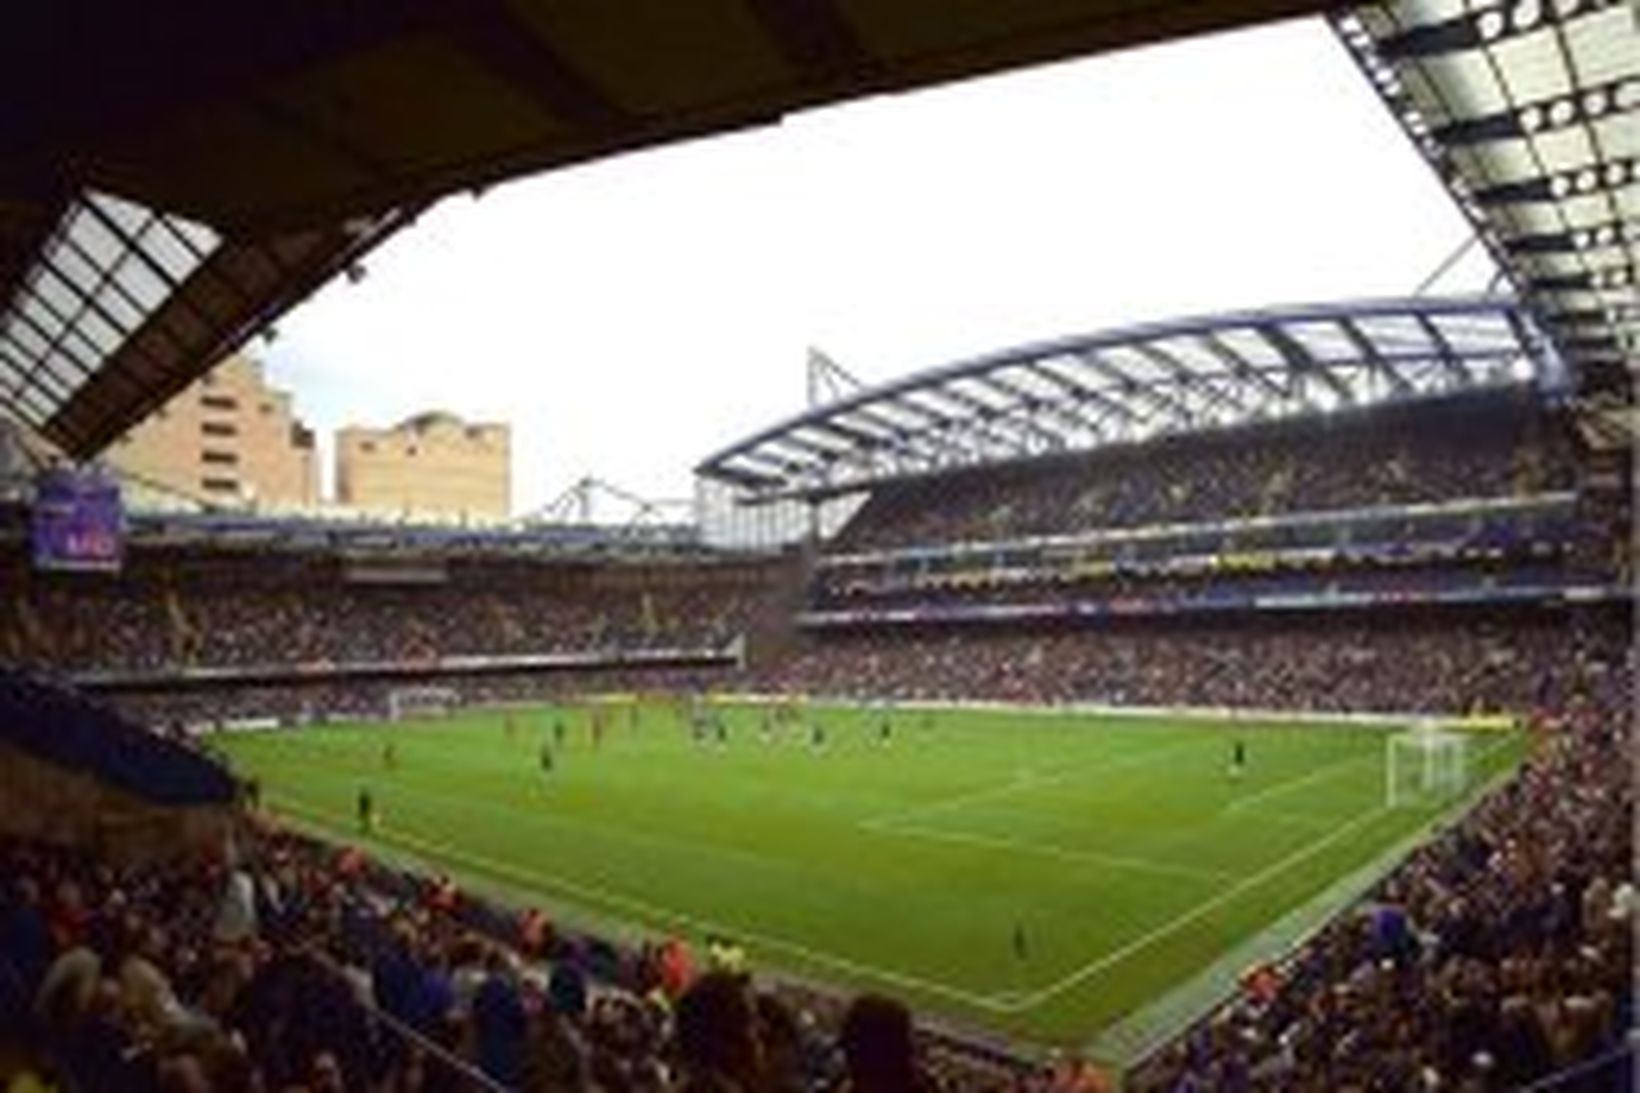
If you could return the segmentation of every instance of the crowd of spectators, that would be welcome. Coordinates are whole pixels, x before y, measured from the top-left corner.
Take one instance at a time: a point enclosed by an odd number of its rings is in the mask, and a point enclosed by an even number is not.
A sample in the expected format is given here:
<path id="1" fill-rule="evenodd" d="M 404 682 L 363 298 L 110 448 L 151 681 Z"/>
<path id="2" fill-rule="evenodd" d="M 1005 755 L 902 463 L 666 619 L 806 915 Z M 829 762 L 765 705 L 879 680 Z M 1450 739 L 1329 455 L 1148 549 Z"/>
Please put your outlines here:
<path id="1" fill-rule="evenodd" d="M 652 566 L 453 562 L 442 580 L 414 585 L 380 584 L 350 579 L 346 561 L 335 557 L 140 549 L 119 575 L 66 577 L 31 572 L 20 555 L 11 559 L 7 578 L 17 593 L 0 607 L 0 651 L 17 663 L 49 665 L 56 670 L 113 669 L 154 670 L 182 666 L 254 666 L 292 663 L 414 661 L 460 655 L 534 654 L 601 649 L 720 648 L 742 632 L 760 600 L 770 570 L 757 564 Z"/>
<path id="2" fill-rule="evenodd" d="M 1065 606 L 1094 605 L 1130 612 L 1237 606 L 1250 609 L 1258 597 L 1371 598 L 1374 602 L 1427 601 L 1459 593 L 1481 599 L 1491 592 L 1507 599 L 1516 589 L 1554 589 L 1591 582 L 1569 574 L 1558 562 L 1399 564 L 1365 565 L 1343 568 L 1323 564 L 1276 566 L 1266 563 L 1258 570 L 1242 566 L 1204 566 L 1198 558 L 1196 565 L 1171 571 L 1090 573 L 1049 578 L 1030 570 L 977 573 L 956 580 L 889 576 L 876 581 L 830 582 L 816 589 L 815 607 L 857 611 L 968 604 L 1028 604 Z"/>
<path id="3" fill-rule="evenodd" d="M 866 1093 L 944 1089 L 960 1093 L 1097 1093 L 1096 1073 L 1082 1066 L 1049 1069 L 918 1032 L 903 1005 L 869 994 L 848 1003 L 814 988 L 752 980 L 732 939 L 712 939 L 702 952 L 680 937 L 625 948 L 559 927 L 537 909 L 508 909 L 460 891 L 448 878 L 398 873 L 352 848 L 329 848 L 280 829 L 252 812 L 225 851 L 132 868 L 75 849 L 0 838 L 0 1035 L 35 1048 L 21 1063 L 33 1080 L 89 1093 L 140 1091 L 541 1090 L 556 1093 L 666 1093 L 671 1090 L 788 1093 L 847 1087 Z"/>
<path id="4" fill-rule="evenodd" d="M 1507 1089 L 1606 1050 L 1632 1019 L 1630 708 L 1633 698 L 1632 624 L 1612 606 L 1238 613 L 1138 619 L 1137 602 L 1316 590 L 1390 592 L 1524 583 L 1564 572 L 1548 562 L 1503 569 L 1420 567 L 1199 576 L 1110 574 L 1078 580 L 889 585 L 865 594 L 842 579 L 821 586 L 820 606 L 898 609 L 976 603 L 1055 604 L 1097 594 L 1114 610 L 1104 625 L 875 623 L 813 630 L 789 655 L 737 665 L 395 678 L 134 691 L 113 697 L 121 710 L 150 725 L 384 716 L 394 691 L 412 683 L 450 688 L 465 703 L 543 702 L 590 691 L 683 692 L 723 689 L 868 699 L 955 699 L 1346 711 L 1570 711 L 1515 777 L 1287 960 L 1250 971 L 1246 992 L 1150 1059 L 1134 1078 L 1140 1091 Z M 916 1034 L 903 1007 L 876 997 L 848 1006 L 819 991 L 754 984 L 731 968 L 700 976 L 680 939 L 626 950 L 472 898 L 440 878 L 410 877 L 280 830 L 254 814 L 221 855 L 135 870 L 58 847 L 0 841 L 0 1021 L 46 1046 L 41 1063 L 75 1089 L 457 1089 L 471 1084 L 468 1066 L 509 1088 L 622 1093 L 958 1090 L 1081 1093 L 1096 1084 L 1091 1072 L 977 1058 Z M 422 583 L 358 581 L 342 557 L 141 546 L 120 576 L 63 578 L 33 573 L 20 554 L 0 558 L 11 595 L 0 607 L 0 655 L 60 672 L 432 661 L 440 657 L 664 649 L 725 650 L 778 600 L 776 574 L 761 564 L 644 566 L 459 560 Z M 1481 412 L 1424 406 L 1277 425 L 881 487 L 846 529 L 837 549 L 870 549 L 1565 489 L 1573 477 L 1561 426 L 1504 400 Z M 1603 565 L 1623 556 L 1605 530 L 1575 549 Z"/>
<path id="5" fill-rule="evenodd" d="M 777 693 L 864 699 L 953 700 L 1404 712 L 1522 711 L 1555 706 L 1589 679 L 1604 676 L 1621 659 L 1631 634 L 1620 605 L 1571 609 L 1486 607 L 1345 611 L 1237 612 L 1188 617 L 1115 613 L 1098 625 L 1047 622 L 841 625 L 817 629 L 784 656 L 753 663 L 458 675 L 281 684 L 187 686 L 110 692 L 106 698 L 133 719 L 160 726 L 217 725 L 243 719 L 277 719 L 285 724 L 389 716 L 394 692 L 413 685 L 446 688 L 464 705 L 563 701 L 587 693 L 675 694 L 714 691 Z"/>
<path id="6" fill-rule="evenodd" d="M 42 1048 L 29 1064 L 66 1087 L 87 1090 L 434 1090 L 480 1088 L 475 1072 L 508 1089 L 653 1093 L 706 1090 L 775 1093 L 851 1088 L 867 1093 L 944 1089 L 956 1093 L 1091 1093 L 1104 1087 L 1098 1072 L 1074 1062 L 1048 1067 L 915 1028 L 903 1006 L 872 995 L 847 1003 L 819 989 L 749 979 L 735 945 L 664 938 L 626 948 L 564 928 L 533 908 L 506 908 L 461 891 L 445 877 L 401 874 L 348 847 L 326 847 L 278 827 L 252 810 L 222 851 L 136 868 L 66 848 L 0 839 L 0 1025 Z M 1516 1087 L 1612 1050 L 1631 1023 L 1633 931 L 1631 729 L 1636 663 L 1604 623 L 1591 620 L 1559 630 L 1572 671 L 1550 707 L 1570 712 L 1541 730 L 1528 763 L 1465 818 L 1414 853 L 1359 906 L 1284 959 L 1248 970 L 1239 996 L 1149 1058 L 1130 1078 L 1138 1091 L 1447 1089 L 1482 1092 Z"/>
<path id="7" fill-rule="evenodd" d="M 1634 661 L 1574 704 L 1569 721 L 1542 739 L 1520 772 L 1456 824 L 1420 848 L 1352 912 L 1335 920 L 1298 951 L 1273 964 L 1247 970 L 1241 994 L 1137 1069 L 1130 1086 L 1141 1093 L 1205 1093 L 1212 1090 L 1359 1091 L 1451 1090 L 1467 1093 L 1520 1089 L 1555 1073 L 1568 1075 L 1552 1087 L 1560 1093 L 1625 1089 L 1634 1064 L 1620 1049 L 1634 1021 L 1633 731 Z"/>
<path id="8" fill-rule="evenodd" d="M 1114 619 L 1096 628 L 986 625 L 884 627 L 823 633 L 763 675 L 761 689 L 821 695 L 921 699 L 981 699 L 1035 703 L 1083 702 L 1116 705 L 1387 711 L 1528 710 L 1561 702 L 1586 675 L 1604 674 L 1621 661 L 1631 633 L 1623 609 L 1565 611 L 1476 609 L 1438 611 L 1291 613 L 1170 620 Z"/>
<path id="9" fill-rule="evenodd" d="M 1366 414 L 1254 426 L 1232 432 L 1162 439 L 1139 445 L 936 476 L 878 488 L 845 530 L 840 547 L 855 550 L 1064 534 L 1088 530 L 1510 495 L 1570 488 L 1574 481 L 1571 448 L 1562 425 L 1504 397 L 1484 407 L 1473 404 L 1382 408 Z"/>
<path id="10" fill-rule="evenodd" d="M 138 690 L 115 690 L 104 695 L 105 700 L 131 718 L 161 728 L 218 727 L 236 722 L 274 720 L 289 725 L 351 720 L 385 719 L 391 715 L 394 694 L 409 688 L 433 688 L 454 695 L 453 705 L 486 706 L 574 701 L 588 694 L 697 694 L 720 686 L 734 677 L 726 667 L 668 667 L 489 673 L 475 675 L 433 674 L 404 680 L 370 679 L 316 683 L 148 687 Z"/>

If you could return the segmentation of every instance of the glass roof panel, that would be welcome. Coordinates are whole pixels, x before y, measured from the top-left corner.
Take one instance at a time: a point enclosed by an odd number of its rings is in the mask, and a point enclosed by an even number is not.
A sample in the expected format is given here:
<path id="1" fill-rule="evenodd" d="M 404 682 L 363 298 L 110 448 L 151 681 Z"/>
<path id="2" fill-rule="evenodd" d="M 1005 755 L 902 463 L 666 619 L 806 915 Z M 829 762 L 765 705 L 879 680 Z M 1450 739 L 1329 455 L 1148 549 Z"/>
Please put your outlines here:
<path id="1" fill-rule="evenodd" d="M 1423 151 L 1508 276 L 1571 364 L 1593 369 L 1581 378 L 1602 390 L 1632 391 L 1629 363 L 1640 350 L 1640 329 L 1632 318 L 1608 317 L 1602 337 L 1560 326 L 1559 314 L 1623 290 L 1637 259 L 1637 239 L 1616 234 L 1638 214 L 1635 157 L 1640 154 L 1640 47 L 1631 4 L 1607 0 L 1533 0 L 1456 10 L 1422 0 L 1385 0 L 1332 15 L 1333 25 L 1400 123 Z M 1453 18 L 1474 39 L 1444 33 L 1408 50 L 1415 32 Z M 1592 290 L 1564 282 L 1573 276 L 1595 279 Z M 1614 342 L 1627 347 L 1619 353 L 1585 348 Z M 1612 228 L 1602 240 L 1592 238 L 1604 227 Z"/>
<path id="2" fill-rule="evenodd" d="M 997 376 L 1012 387 L 1036 398 L 1055 400 L 1064 397 L 1064 391 L 1061 386 L 1046 378 L 1031 365 L 1019 364 L 999 370 Z"/>
<path id="3" fill-rule="evenodd" d="M 1240 357 L 1254 368 L 1262 370 L 1279 370 L 1285 368 L 1285 360 L 1263 335 L 1250 327 L 1239 326 L 1234 328 L 1215 332 L 1215 340 Z"/>
<path id="4" fill-rule="evenodd" d="M 137 204 L 106 194 L 87 192 L 69 206 L 15 294 L 0 313 L 0 342 L 8 345 L 9 369 L 27 379 L 37 371 L 52 378 L 27 389 L 36 420 L 54 415 L 122 345 L 221 241 L 210 228 L 175 217 L 162 217 Z"/>
<path id="5" fill-rule="evenodd" d="M 993 410 L 1003 409 L 1017 401 L 980 378 L 963 378 L 948 384 L 948 388 L 956 391 L 974 400 Z"/>

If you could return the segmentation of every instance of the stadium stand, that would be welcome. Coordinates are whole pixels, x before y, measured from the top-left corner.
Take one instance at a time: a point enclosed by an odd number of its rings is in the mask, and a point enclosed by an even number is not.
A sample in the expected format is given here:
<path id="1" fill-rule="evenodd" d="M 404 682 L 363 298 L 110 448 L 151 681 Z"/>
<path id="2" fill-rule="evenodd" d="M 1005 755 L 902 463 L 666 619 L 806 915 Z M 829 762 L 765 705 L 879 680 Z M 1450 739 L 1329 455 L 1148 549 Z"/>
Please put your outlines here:
<path id="1" fill-rule="evenodd" d="M 680 572 L 664 568 L 439 560 L 425 575 L 388 571 L 385 578 L 361 571 L 358 562 L 330 554 L 309 556 L 226 549 L 145 549 L 137 548 L 117 580 L 91 581 L 35 572 L 20 552 L 7 558 L 7 584 L 18 592 L 7 604 L 0 643 L 17 662 L 48 664 L 59 670 L 149 670 L 437 660 L 442 657 L 558 652 L 595 649 L 721 648 L 740 633 L 758 587 L 758 568 L 721 566 Z"/>
<path id="2" fill-rule="evenodd" d="M 752 588 L 585 589 L 488 568 L 461 597 L 439 588 L 354 588 L 334 559 L 212 548 L 134 550 L 126 575 L 73 580 L 35 576 L 16 553 L 2 557 L 5 657 L 60 677 L 0 676 L 0 726 L 10 744 L 170 800 L 218 797 L 220 780 L 62 685 L 120 673 L 149 677 L 118 698 L 146 719 L 376 711 L 399 677 L 443 681 L 479 699 L 712 683 L 857 693 L 1399 709 L 1540 708 L 1532 756 L 1518 775 L 1383 881 L 1372 900 L 1272 967 L 1132 1076 L 1141 1089 L 1624 1089 L 1630 1059 L 1606 1054 L 1632 1020 L 1632 876 L 1632 625 L 1612 589 L 1632 580 L 1632 480 L 1626 467 L 1598 490 L 1570 431 L 1532 407 L 1482 411 L 1472 419 L 1358 429 L 1344 414 L 1039 463 L 883 483 L 817 571 L 794 656 L 641 669 L 610 652 L 720 646 L 757 625 L 772 599 Z M 667 5 L 586 6 L 585 20 L 545 18 L 547 4 L 469 5 L 429 18 L 407 9 L 251 12 L 238 5 L 40 7 L 0 64 L 6 217 L 0 225 L 4 414 L 85 461 L 215 360 L 446 195 L 541 167 L 754 121 L 814 103 L 1322 8 L 1312 3 L 1128 5 L 972 5 L 962 18 L 937 18 L 904 3 L 713 6 L 682 36 Z M 672 945 L 637 953 L 531 928 L 450 888 L 272 828 L 253 815 L 230 853 L 135 869 L 89 847 L 0 842 L 0 1018 L 42 1049 L 33 1062 L 71 1089 L 486 1088 L 496 1077 L 532 1089 L 1095 1089 L 1096 1076 L 910 1038 L 894 1004 L 745 988 L 710 976 L 692 993 Z M 1632 11 L 1621 3 L 1434 5 L 1391 1 L 1329 11 L 1340 41 L 1440 180 L 1511 288 L 1509 348 L 1550 346 L 1588 428 L 1632 440 L 1635 341 Z M 1217 346 L 1234 371 L 1084 388 L 1092 358 L 1056 383 L 1082 399 L 1185 420 L 1220 395 L 1322 372 L 1330 358 L 1256 315 L 1251 340 L 1279 361 Z M 789 460 L 832 461 L 837 444 L 892 445 L 897 422 L 920 418 L 918 445 L 965 414 L 980 435 L 1008 425 L 1018 395 L 950 388 L 919 411 L 913 401 L 752 447 L 740 481 L 777 482 Z M 1503 361 L 1488 338 L 1466 350 L 1445 320 L 1375 323 L 1346 308 L 1320 342 L 1359 342 L 1376 379 L 1436 385 Z M 449 676 L 441 658 L 539 655 L 589 652 L 595 662 Z M 413 87 L 440 87 L 448 125 L 417 124 Z M 203 668 L 226 672 L 232 687 L 182 685 Z M 1196 358 L 1164 348 L 1145 356 L 1156 370 Z"/>
<path id="3" fill-rule="evenodd" d="M 883 485 L 801 576 L 791 559 L 580 560 L 483 555 L 426 545 L 386 560 L 339 548 L 248 547 L 225 536 L 184 544 L 133 539 L 120 575 L 41 574 L 12 549 L 1 638 L 10 658 L 102 693 L 125 717 L 160 728 L 383 715 L 399 686 L 437 684 L 470 703 L 564 700 L 590 692 L 693 694 L 722 687 L 813 696 L 1532 716 L 1540 738 L 1524 770 L 1297 951 L 1250 974 L 1245 992 L 1142 1062 L 1130 1076 L 1139 1090 L 1405 1088 L 1436 1079 L 1458 1088 L 1509 1088 L 1610 1054 L 1632 1014 L 1625 978 L 1634 892 L 1625 870 L 1633 796 L 1614 761 L 1632 742 L 1622 716 L 1633 700 L 1632 627 L 1614 590 L 1624 577 L 1622 490 L 1589 490 L 1578 445 L 1555 418 L 1508 399 L 1440 403 L 1158 441 L 1105 455 L 1051 458 Z M 310 842 L 254 814 L 230 853 L 137 876 L 82 852 L 16 841 L 7 847 L 7 1013 L 47 1045 L 38 1062 L 90 1087 L 304 1082 L 318 1088 L 672 1089 L 740 1083 L 781 1090 L 872 1084 L 852 1069 L 891 1053 L 898 1088 L 1098 1090 L 1103 1077 L 1073 1060 L 1051 1065 L 921 1025 L 907 1042 L 894 1004 L 866 999 L 855 1011 L 825 989 L 707 977 L 687 991 L 676 938 L 629 946 L 552 929 L 430 877 Z M 125 760 L 134 730 L 108 707 L 13 673 L 3 687 L 12 726 L 74 719 L 85 747 L 69 761 L 165 791 L 175 780 Z M 226 899 L 258 941 L 218 937 Z M 749 1041 L 772 1069 L 746 1072 Z M 779 655 L 746 657 L 747 635 Z M 765 633 L 776 614 L 799 635 Z M 1437 1000 L 1408 1017 L 1412 996 Z"/>
<path id="4" fill-rule="evenodd" d="M 136 723 L 123 720 L 108 709 L 73 691 L 0 669 L 0 744 L 85 773 L 153 802 L 172 805 L 226 804 L 235 797 L 232 780 L 219 766 L 171 744 Z"/>
<path id="5" fill-rule="evenodd" d="M 1583 501 L 1574 444 L 1544 421 L 1460 443 L 1427 406 L 1403 432 L 1372 418 L 1161 442 L 1168 477 L 1128 486 L 1133 452 L 1095 473 L 1054 460 L 958 474 L 947 506 L 941 479 L 886 487 L 815 561 L 795 650 L 767 661 L 633 664 L 619 654 L 728 647 L 786 594 L 784 562 L 547 562 L 423 552 L 373 584 L 348 553 L 134 543 L 124 574 L 91 578 L 34 573 L 13 553 L 5 640 L 14 657 L 92 686 L 128 672 L 143 682 L 109 694 L 124 715 L 164 728 L 269 716 L 295 723 L 335 716 L 380 716 L 405 679 L 448 687 L 468 703 L 562 699 L 592 691 L 688 693 L 730 687 L 820 696 L 1354 711 L 1531 713 L 1543 730 L 1526 768 L 1295 953 L 1249 972 L 1244 993 L 1142 1062 L 1129 1077 L 1142 1090 L 1408 1088 L 1438 1075 L 1455 1088 L 1509 1088 L 1611 1054 L 1632 1014 L 1626 978 L 1634 893 L 1626 871 L 1632 794 L 1615 761 L 1631 745 L 1632 629 L 1620 606 L 1597 595 L 1620 577 L 1622 503 Z M 137 876 L 77 851 L 15 841 L 7 847 L 6 1012 L 47 1046 L 38 1063 L 90 1088 L 304 1082 L 318 1088 L 670 1089 L 739 1082 L 790 1090 L 865 1083 L 862 1041 L 896 1043 L 898 1088 L 1096 1090 L 1103 1077 L 1074 1060 L 1049 1065 L 923 1027 L 905 1042 L 893 1003 L 863 999 L 854 1011 L 825 989 L 706 976 L 687 990 L 676 938 L 631 947 L 574 934 L 351 851 L 322 847 L 256 816 L 228 855 Z M 7 725 L 74 723 L 93 735 L 71 761 L 167 792 L 176 780 L 124 760 L 134 729 L 104 706 L 11 674 Z M 1317 440 L 1360 462 L 1401 468 L 1354 476 L 1305 471 Z M 218 936 L 233 900 L 258 941 Z M 544 671 L 506 657 L 591 654 Z M 450 658 L 495 659 L 485 672 L 449 672 Z M 772 1070 L 745 1072 L 749 1039 Z M 1052 548 L 1070 541 L 1081 552 L 1067 568 Z"/>
<path id="6" fill-rule="evenodd" d="M 1297 952 L 1271 966 L 1249 969 L 1242 995 L 1199 1024 L 1136 1072 L 1131 1088 L 1144 1091 L 1227 1089 L 1500 1089 L 1613 1090 L 1631 1087 L 1633 1061 L 1620 1049 L 1633 1024 L 1634 933 L 1632 723 L 1636 663 L 1631 656 L 1622 669 L 1573 703 L 1567 722 L 1542 741 L 1524 769 L 1457 824 L 1417 851 L 1358 908 L 1331 924 Z"/>
<path id="7" fill-rule="evenodd" d="M 858 550 L 1066 534 L 1092 529 L 1206 522 L 1219 519 L 1549 492 L 1571 485 L 1574 470 L 1563 429 L 1536 409 L 1505 396 L 1453 404 L 1440 402 L 1248 427 L 1216 434 L 1185 436 L 1018 466 L 912 480 L 879 488 L 841 538 L 841 546 Z"/>
<path id="8" fill-rule="evenodd" d="M 812 1090 L 918 1067 L 925 1088 L 980 1091 L 1046 1086 L 1047 1073 L 1003 1057 L 978 1057 L 927 1037 L 909 1038 L 909 1017 L 892 1003 L 869 999 L 847 1009 L 827 994 L 773 982 L 754 989 L 743 976 L 719 970 L 675 937 L 631 948 L 559 930 L 535 908 L 514 912 L 463 893 L 444 877 L 411 875 L 373 861 L 356 849 L 328 847 L 253 817 L 226 851 L 134 870 L 72 848 L 14 839 L 0 840 L 6 887 L 0 895 L 0 1034 L 22 1031 L 37 1048 L 33 1071 L 75 1089 L 402 1089 L 655 1090 L 698 1088 Z M 904 1022 L 898 1057 L 884 1059 L 878 1026 L 886 1010 Z"/>
<path id="9" fill-rule="evenodd" d="M 1126 623 L 1093 630 L 945 629 L 909 634 L 854 633 L 828 637 L 784 664 L 770 680 L 775 689 L 818 695 L 945 699 L 973 698 L 1032 703 L 1076 702 L 1137 706 L 1396 712 L 1524 711 L 1559 702 L 1585 677 L 1617 671 L 1628 636 L 1621 617 L 1561 617 L 1508 613 L 1378 613 L 1365 621 L 1335 614 L 1300 622 L 1285 616 L 1231 621 Z"/>

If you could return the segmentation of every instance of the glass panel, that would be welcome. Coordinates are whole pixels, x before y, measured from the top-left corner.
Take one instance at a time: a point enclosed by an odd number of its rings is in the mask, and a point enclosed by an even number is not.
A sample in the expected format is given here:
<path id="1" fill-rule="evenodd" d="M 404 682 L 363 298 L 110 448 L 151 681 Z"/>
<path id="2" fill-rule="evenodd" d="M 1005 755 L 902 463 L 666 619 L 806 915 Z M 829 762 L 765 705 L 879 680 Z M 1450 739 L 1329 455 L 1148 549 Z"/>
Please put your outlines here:
<path id="1" fill-rule="evenodd" d="M 169 293 L 169 288 L 147 264 L 134 255 L 130 255 L 115 269 L 115 280 L 145 312 L 151 312 L 163 302 Z"/>

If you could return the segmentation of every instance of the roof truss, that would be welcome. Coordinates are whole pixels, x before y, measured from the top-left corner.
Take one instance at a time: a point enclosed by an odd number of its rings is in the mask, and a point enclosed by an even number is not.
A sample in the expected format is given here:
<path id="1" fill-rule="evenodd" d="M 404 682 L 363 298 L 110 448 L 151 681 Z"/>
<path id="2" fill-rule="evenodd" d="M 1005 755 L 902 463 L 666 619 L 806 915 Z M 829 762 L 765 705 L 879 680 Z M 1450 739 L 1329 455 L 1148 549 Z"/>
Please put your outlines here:
<path id="1" fill-rule="evenodd" d="M 1633 368 L 1640 359 L 1640 322 L 1631 306 L 1640 298 L 1636 272 L 1640 259 L 1640 40 L 1631 4 L 1616 0 L 1524 0 L 1520 3 L 1463 5 L 1429 0 L 1383 0 L 1334 13 L 1333 27 L 1418 151 L 1425 157 L 1585 391 L 1633 399 Z"/>
<path id="2" fill-rule="evenodd" d="M 1503 384 L 1532 383 L 1547 392 L 1564 376 L 1558 357 L 1528 312 L 1505 298 L 1478 297 L 1454 299 L 1421 298 L 1259 311 L 1146 325 L 1039 344 L 933 369 L 841 398 L 754 435 L 702 462 L 697 473 L 739 486 L 750 501 L 845 492 L 891 477 L 991 463 L 1303 412 L 1314 413 L 1376 401 L 1430 397 Z M 755 486 L 739 481 L 750 466 L 758 472 Z"/>

